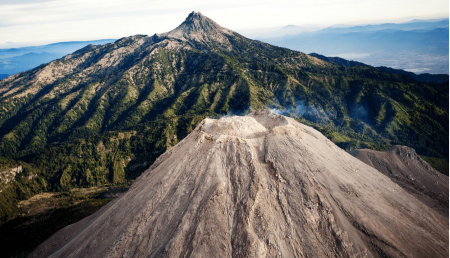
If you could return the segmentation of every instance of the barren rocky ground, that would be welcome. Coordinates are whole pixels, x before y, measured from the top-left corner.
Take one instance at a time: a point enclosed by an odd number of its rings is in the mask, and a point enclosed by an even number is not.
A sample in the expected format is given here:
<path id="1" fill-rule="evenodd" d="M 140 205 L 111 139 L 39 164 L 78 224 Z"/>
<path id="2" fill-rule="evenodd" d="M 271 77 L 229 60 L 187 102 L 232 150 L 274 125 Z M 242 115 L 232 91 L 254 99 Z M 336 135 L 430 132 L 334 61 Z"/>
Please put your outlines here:
<path id="1" fill-rule="evenodd" d="M 283 116 L 260 110 L 243 117 L 226 117 L 216 120 L 207 118 L 201 122 L 191 134 L 156 160 L 154 164 L 138 178 L 126 194 L 85 223 L 83 227 L 64 244 L 50 253 L 50 257 L 448 257 L 448 216 L 418 200 L 416 196 L 425 194 L 420 192 L 413 194 L 379 171 L 355 158 L 338 147 L 316 130 Z M 31 257 L 44 257 L 47 252 L 34 252 Z"/>
<path id="2" fill-rule="evenodd" d="M 426 162 L 416 153 L 414 149 L 404 146 L 397 145 L 386 151 L 376 151 L 367 149 L 355 150 L 351 152 L 352 155 L 386 175 L 394 182 L 423 202 L 426 205 L 438 211 L 444 216 L 448 218 L 449 206 L 449 178 L 441 173 L 437 171 Z"/>

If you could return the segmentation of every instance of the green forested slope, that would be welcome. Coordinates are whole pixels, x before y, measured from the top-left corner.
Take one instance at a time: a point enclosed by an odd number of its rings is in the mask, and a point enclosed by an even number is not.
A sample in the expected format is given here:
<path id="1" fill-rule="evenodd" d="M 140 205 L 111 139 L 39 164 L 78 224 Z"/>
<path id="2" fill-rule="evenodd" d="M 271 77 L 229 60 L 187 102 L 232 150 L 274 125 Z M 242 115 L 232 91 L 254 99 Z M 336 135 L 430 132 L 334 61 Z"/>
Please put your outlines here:
<path id="1" fill-rule="evenodd" d="M 185 22 L 172 32 L 150 37 L 139 35 L 121 39 L 113 43 L 100 46 L 89 46 L 61 59 L 0 81 L 0 154 L 6 161 L 2 168 L 6 171 L 18 162 L 27 168 L 27 172 L 16 175 L 17 181 L 2 184 L 0 209 L 6 213 L 1 218 L 11 217 L 14 212 L 11 206 L 15 199 L 23 199 L 39 191 L 57 190 L 66 191 L 72 187 L 130 182 L 149 166 L 155 158 L 185 137 L 203 118 L 242 113 L 267 107 L 292 116 L 318 129 L 343 148 L 364 147 L 383 149 L 392 144 L 400 144 L 412 147 L 420 154 L 440 159 L 448 159 L 448 84 L 435 84 L 419 83 L 406 76 L 390 74 L 371 67 L 341 67 L 298 52 L 247 39 L 216 24 L 208 18 L 198 14 L 191 14 Z"/>

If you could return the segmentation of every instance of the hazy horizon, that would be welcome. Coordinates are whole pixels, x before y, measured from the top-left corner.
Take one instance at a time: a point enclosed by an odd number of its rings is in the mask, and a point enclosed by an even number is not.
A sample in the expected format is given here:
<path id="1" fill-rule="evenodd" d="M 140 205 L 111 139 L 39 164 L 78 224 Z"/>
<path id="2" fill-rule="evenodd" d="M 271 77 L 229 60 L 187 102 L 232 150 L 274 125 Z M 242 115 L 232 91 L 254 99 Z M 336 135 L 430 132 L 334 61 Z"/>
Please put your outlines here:
<path id="1" fill-rule="evenodd" d="M 299 25 L 289 24 L 283 26 L 269 27 L 265 28 L 245 29 L 239 29 L 235 31 L 247 37 L 249 37 L 245 34 L 253 35 L 251 34 L 261 34 L 267 31 L 268 32 L 272 31 L 279 30 L 286 27 L 291 26 L 310 28 L 315 28 L 312 30 L 304 30 L 307 31 L 316 31 L 321 30 L 327 28 L 340 28 L 361 26 L 374 25 L 379 25 L 387 23 L 394 23 L 399 24 L 412 22 L 417 20 L 421 20 L 426 22 L 434 20 L 440 20 L 449 19 L 450 17 L 440 17 L 442 18 L 420 19 L 414 19 L 408 20 L 401 22 L 392 22 L 373 23 L 369 23 L 341 24 L 332 24 L 328 26 L 322 26 L 314 24 L 303 24 Z M 87 41 L 108 40 L 119 39 L 119 38 L 131 36 L 137 34 L 133 34 L 120 37 L 112 38 L 92 38 L 78 39 L 63 41 L 39 41 L 17 42 L 10 42 L 0 43 L 0 49 L 18 48 L 29 47 L 36 47 L 53 44 L 71 42 L 83 42 Z M 157 33 L 164 33 L 162 32 L 154 32 Z M 152 34 L 145 34 L 148 35 L 154 35 Z"/>
<path id="2" fill-rule="evenodd" d="M 142 0 L 131 0 L 127 1 L 113 0 L 108 1 L 104 0 L 93 1 L 81 0 L 3 0 L 0 4 L 0 48 L 7 48 L 43 45 L 57 42 L 94 40 L 119 38 L 137 34 L 151 35 L 169 31 L 180 25 L 191 11 L 198 11 L 212 19 L 222 26 L 237 31 L 277 28 L 289 25 L 326 27 L 340 25 L 361 25 L 387 23 L 401 23 L 417 19 L 444 19 L 449 17 L 449 4 L 447 0 L 413 1 L 399 0 L 395 1 L 381 0 L 375 1 L 337 0 L 301 1 L 286 0 L 275 3 L 271 1 L 228 1 L 224 3 L 218 3 L 199 0 L 193 0 L 188 3 L 180 1 Z"/>

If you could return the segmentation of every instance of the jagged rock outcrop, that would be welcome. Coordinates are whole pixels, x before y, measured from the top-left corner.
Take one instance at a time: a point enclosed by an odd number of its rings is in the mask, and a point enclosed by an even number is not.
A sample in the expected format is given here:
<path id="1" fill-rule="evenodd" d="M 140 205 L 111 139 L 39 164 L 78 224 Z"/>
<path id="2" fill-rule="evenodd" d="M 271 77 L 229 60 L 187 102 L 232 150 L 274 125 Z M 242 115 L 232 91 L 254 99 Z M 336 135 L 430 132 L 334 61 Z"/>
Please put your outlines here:
<path id="1" fill-rule="evenodd" d="M 244 117 L 225 117 L 218 120 L 205 119 L 183 140 L 156 160 L 154 164 L 136 180 L 128 192 L 90 222 L 66 243 L 53 252 L 49 257 L 448 257 L 448 218 L 419 201 L 415 197 L 377 170 L 365 164 L 339 148 L 317 131 L 292 119 L 263 110 L 259 110 Z M 35 252 L 31 257 L 39 257 Z"/>
<path id="2" fill-rule="evenodd" d="M 354 150 L 350 152 L 352 155 L 381 172 L 404 189 L 412 194 L 426 205 L 440 212 L 444 216 L 448 218 L 449 208 L 449 178 L 436 170 L 432 167 L 417 154 L 414 149 L 404 146 L 397 145 L 386 151 L 377 151 L 366 149 Z"/>

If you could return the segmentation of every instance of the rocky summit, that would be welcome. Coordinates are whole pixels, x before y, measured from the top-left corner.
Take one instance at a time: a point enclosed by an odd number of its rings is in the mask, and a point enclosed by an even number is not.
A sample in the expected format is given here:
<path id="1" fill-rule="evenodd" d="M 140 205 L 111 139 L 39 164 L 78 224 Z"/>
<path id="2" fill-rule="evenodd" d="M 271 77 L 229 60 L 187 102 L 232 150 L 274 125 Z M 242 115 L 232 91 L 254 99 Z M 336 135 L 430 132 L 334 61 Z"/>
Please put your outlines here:
<path id="1" fill-rule="evenodd" d="M 156 34 L 160 39 L 170 38 L 180 40 L 207 44 L 208 42 L 210 43 L 214 42 L 222 44 L 227 44 L 231 46 L 230 40 L 228 40 L 228 37 L 238 36 L 234 32 L 219 25 L 212 20 L 198 12 L 192 12 L 181 25 L 176 28 L 168 33 Z"/>
<path id="2" fill-rule="evenodd" d="M 154 164 L 138 178 L 127 193 L 83 224 L 78 232 L 72 232 L 67 242 L 55 249 L 46 248 L 63 235 L 64 231 L 58 233 L 37 249 L 31 257 L 96 257 L 448 257 L 448 218 L 420 201 L 413 195 L 374 168 L 360 161 L 338 147 L 319 132 L 292 119 L 262 109 L 245 116 L 224 117 L 220 119 L 205 119 L 182 141 L 158 158 Z"/>

